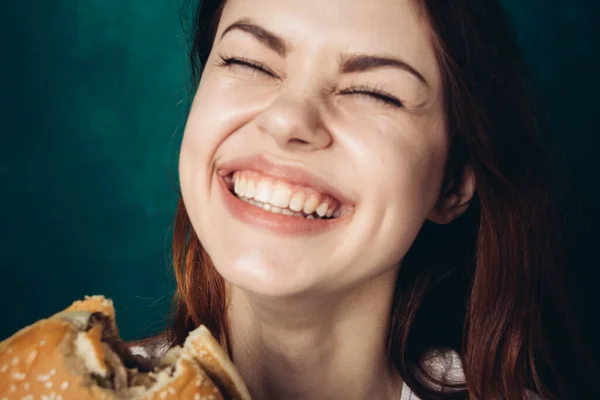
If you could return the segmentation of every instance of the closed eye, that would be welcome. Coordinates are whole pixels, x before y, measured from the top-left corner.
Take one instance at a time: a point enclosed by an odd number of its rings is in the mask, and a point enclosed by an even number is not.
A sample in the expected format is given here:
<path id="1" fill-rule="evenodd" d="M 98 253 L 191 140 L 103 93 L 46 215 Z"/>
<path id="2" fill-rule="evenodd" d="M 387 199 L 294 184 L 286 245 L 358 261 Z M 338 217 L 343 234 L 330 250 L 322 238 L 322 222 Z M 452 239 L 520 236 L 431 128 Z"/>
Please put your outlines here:
<path id="1" fill-rule="evenodd" d="M 372 100 L 381 103 L 385 105 L 391 106 L 399 108 L 403 107 L 404 105 L 399 99 L 392 95 L 380 89 L 364 85 L 362 86 L 356 87 L 344 90 L 340 93 L 347 95 L 356 95 L 360 96 L 365 97 L 369 100 Z"/>
<path id="2" fill-rule="evenodd" d="M 259 62 L 245 58 L 237 57 L 229 57 L 223 54 L 219 54 L 220 60 L 219 66 L 227 67 L 230 68 L 235 67 L 239 67 L 250 70 L 253 73 L 258 73 L 265 74 L 276 79 L 277 75 L 265 65 Z"/>
<path id="3" fill-rule="evenodd" d="M 398 108 L 402 108 L 404 105 L 399 99 L 383 90 L 376 87 L 372 87 L 367 85 L 362 85 L 344 90 L 341 93 L 345 95 L 357 95 L 382 104 Z M 257 73 L 266 75 L 272 78 L 279 78 L 272 70 L 262 63 L 249 59 L 241 57 L 230 57 L 223 54 L 219 53 L 219 57 L 221 60 L 218 65 L 224 67 L 230 68 L 235 67 L 240 67 L 248 70 L 254 74 Z"/>

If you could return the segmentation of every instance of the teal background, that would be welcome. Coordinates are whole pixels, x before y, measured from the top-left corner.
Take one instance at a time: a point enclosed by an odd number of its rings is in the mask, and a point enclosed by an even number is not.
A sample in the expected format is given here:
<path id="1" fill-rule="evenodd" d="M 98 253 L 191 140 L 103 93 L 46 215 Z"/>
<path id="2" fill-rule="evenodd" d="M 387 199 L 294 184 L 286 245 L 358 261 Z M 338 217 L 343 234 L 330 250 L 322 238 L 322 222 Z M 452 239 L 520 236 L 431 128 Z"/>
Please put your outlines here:
<path id="1" fill-rule="evenodd" d="M 177 152 L 185 119 L 188 86 L 186 57 L 178 0 L 7 0 L 0 2 L 0 36 L 2 40 L 0 71 L 0 180 L 0 306 L 4 313 L 0 328 L 0 340 L 21 327 L 57 311 L 83 295 L 101 293 L 115 299 L 122 336 L 128 340 L 149 335 L 163 327 L 174 285 L 169 264 L 171 223 L 177 200 L 176 181 Z M 504 2 L 517 33 L 520 44 L 540 86 L 544 108 L 572 169 L 592 221 L 598 221 L 598 110 L 599 70 L 597 17 L 599 9 L 596 1 L 513 0 Z M 586 236 L 582 246 L 579 273 L 582 291 L 591 306 L 598 305 L 596 261 L 587 260 L 585 250 L 594 246 L 595 238 Z M 595 314 L 589 316 L 589 325 L 598 320 Z"/>
<path id="2" fill-rule="evenodd" d="M 6 317 L 0 327 L 0 337 L 5 337 L 20 327 L 61 309 L 72 301 L 88 294 L 104 294 L 116 300 L 117 320 L 126 339 L 147 335 L 163 326 L 174 286 L 168 261 L 172 217 L 176 204 L 176 156 L 185 119 L 187 89 L 185 48 L 177 0 L 148 1 L 112 0 L 14 1 L 2 3 L 2 38 L 9 47 L 2 50 L 3 105 L 0 153 L 1 201 L 0 216 L 1 253 L 0 301 Z"/>

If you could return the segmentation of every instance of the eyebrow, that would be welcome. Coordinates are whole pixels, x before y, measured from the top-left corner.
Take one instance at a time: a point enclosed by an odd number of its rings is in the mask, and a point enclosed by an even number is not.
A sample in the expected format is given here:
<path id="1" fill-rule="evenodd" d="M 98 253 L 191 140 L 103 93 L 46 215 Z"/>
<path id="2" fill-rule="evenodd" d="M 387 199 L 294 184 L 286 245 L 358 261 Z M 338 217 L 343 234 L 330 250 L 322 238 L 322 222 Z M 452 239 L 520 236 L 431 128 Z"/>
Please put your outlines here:
<path id="1" fill-rule="evenodd" d="M 418 71 L 405 61 L 393 57 L 357 54 L 350 55 L 346 54 L 342 54 L 340 58 L 341 70 L 344 73 L 349 73 L 364 72 L 376 69 L 391 67 L 403 70 L 413 75 L 426 86 L 430 86 L 427 81 Z"/>
<path id="2" fill-rule="evenodd" d="M 228 26 L 221 35 L 221 40 L 228 32 L 236 30 L 240 30 L 250 34 L 261 43 L 277 53 L 283 58 L 287 55 L 289 48 L 284 39 L 276 34 L 260 26 L 253 23 L 248 19 L 244 18 Z"/>
<path id="3" fill-rule="evenodd" d="M 408 63 L 400 59 L 389 56 L 370 55 L 362 54 L 342 54 L 340 57 L 340 71 L 345 74 L 370 71 L 372 70 L 391 67 L 402 70 L 411 74 L 427 87 L 430 86 L 424 76 Z M 251 35 L 262 44 L 269 48 L 284 58 L 289 53 L 289 46 L 284 39 L 280 36 L 252 22 L 251 20 L 245 18 L 237 21 L 227 27 L 221 35 L 221 39 L 228 33 L 235 30 L 240 30 Z"/>

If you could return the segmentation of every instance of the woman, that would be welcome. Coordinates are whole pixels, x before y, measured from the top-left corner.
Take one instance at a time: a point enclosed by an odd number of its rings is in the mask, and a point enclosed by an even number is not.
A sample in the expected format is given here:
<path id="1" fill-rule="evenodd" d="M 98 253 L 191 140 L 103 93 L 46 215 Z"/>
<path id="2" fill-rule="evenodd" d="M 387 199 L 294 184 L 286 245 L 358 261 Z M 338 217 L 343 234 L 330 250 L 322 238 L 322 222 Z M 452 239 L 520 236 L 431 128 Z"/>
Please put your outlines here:
<path id="1" fill-rule="evenodd" d="M 448 399 L 597 398 L 587 377 L 593 377 L 568 312 L 560 278 L 562 265 L 556 217 L 541 123 L 531 100 L 523 62 L 496 0 L 427 1 L 417 0 L 232 0 L 202 2 L 196 13 L 191 59 L 196 83 L 202 70 L 182 142 L 179 167 L 182 198 L 177 213 L 173 246 L 177 288 L 173 324 L 164 335 L 131 346 L 135 352 L 156 357 L 170 345 L 181 343 L 189 331 L 202 323 L 221 339 L 256 399 Z"/>

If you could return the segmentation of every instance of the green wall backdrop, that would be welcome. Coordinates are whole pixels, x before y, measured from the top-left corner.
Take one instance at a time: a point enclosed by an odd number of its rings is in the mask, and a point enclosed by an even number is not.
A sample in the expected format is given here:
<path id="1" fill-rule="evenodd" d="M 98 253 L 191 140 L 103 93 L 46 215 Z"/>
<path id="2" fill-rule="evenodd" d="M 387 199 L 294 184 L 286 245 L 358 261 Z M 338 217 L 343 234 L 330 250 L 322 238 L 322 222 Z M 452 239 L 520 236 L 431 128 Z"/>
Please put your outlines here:
<path id="1" fill-rule="evenodd" d="M 115 299 L 122 335 L 128 340 L 149 335 L 163 327 L 174 286 L 169 264 L 171 222 L 176 203 L 176 157 L 185 118 L 187 88 L 184 38 L 179 17 L 180 0 L 5 0 L 0 2 L 0 58 L 0 120 L 0 305 L 4 313 L 0 328 L 0 340 L 23 326 L 52 313 L 87 294 L 102 293 Z M 541 87 L 544 105 L 591 213 L 590 218 L 598 218 L 598 126 L 599 56 L 598 2 L 594 0 L 509 0 L 504 1 L 527 59 Z M 581 288 L 592 306 L 598 303 L 596 260 L 582 260 L 580 274 L 589 284 Z"/>

